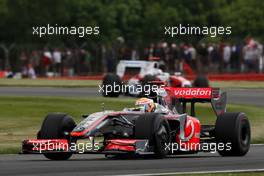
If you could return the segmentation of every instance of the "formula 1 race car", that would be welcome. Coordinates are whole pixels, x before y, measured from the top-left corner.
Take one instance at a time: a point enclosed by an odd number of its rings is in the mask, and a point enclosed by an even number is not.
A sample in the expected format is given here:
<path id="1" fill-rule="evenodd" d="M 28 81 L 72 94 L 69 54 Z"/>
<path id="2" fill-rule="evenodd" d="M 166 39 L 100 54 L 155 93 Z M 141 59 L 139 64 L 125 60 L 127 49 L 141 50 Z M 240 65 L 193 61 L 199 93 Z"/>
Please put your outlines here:
<path id="1" fill-rule="evenodd" d="M 47 115 L 43 122 L 40 130 L 37 135 L 37 139 L 24 140 L 22 144 L 22 149 L 21 153 L 42 154 L 47 158 L 53 160 L 67 160 L 74 154 L 80 153 L 89 154 L 105 154 L 108 158 L 109 156 L 136 155 L 144 155 L 162 158 L 167 155 L 196 153 L 202 151 L 211 152 L 216 151 L 223 156 L 243 156 L 249 151 L 251 134 L 249 121 L 245 114 L 241 112 L 226 112 L 226 93 L 221 93 L 219 89 L 215 88 L 180 88 L 164 87 L 157 92 L 157 96 L 155 100 L 155 106 L 160 107 L 151 112 L 147 112 L 139 108 L 126 108 L 121 111 L 106 111 L 98 112 L 88 115 L 83 115 L 84 119 L 77 125 L 68 114 L 55 113 Z M 214 125 L 202 125 L 197 117 L 195 117 L 195 103 L 199 103 L 210 102 L 214 111 L 216 116 L 216 120 Z M 190 115 L 186 115 L 187 105 L 189 102 L 191 106 Z"/>
<path id="2" fill-rule="evenodd" d="M 208 87 L 209 85 L 208 79 L 203 75 L 197 76 L 193 83 L 182 76 L 180 72 L 177 72 L 172 75 L 168 73 L 163 71 L 163 65 L 161 62 L 150 60 L 151 61 L 135 60 L 121 60 L 118 64 L 116 70 L 116 74 L 112 73 L 109 73 L 105 75 L 102 81 L 103 91 L 101 91 L 102 95 L 106 97 L 118 97 L 122 92 L 126 95 L 137 96 L 144 96 L 145 92 L 141 88 L 148 84 L 148 82 L 159 81 L 163 81 L 167 86 L 174 87 L 193 87 L 191 86 L 200 87 Z M 111 91 L 107 91 L 107 86 L 112 88 L 117 86 L 121 87 L 122 85 L 126 85 L 126 88 L 121 91 L 115 91 L 112 89 Z"/>

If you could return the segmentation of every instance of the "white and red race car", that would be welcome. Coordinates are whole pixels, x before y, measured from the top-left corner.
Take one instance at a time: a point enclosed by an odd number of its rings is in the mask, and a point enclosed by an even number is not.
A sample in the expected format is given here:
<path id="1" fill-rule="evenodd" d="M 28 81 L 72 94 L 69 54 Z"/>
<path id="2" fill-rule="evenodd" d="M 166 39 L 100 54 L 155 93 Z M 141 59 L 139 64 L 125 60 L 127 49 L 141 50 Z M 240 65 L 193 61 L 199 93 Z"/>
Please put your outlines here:
<path id="1" fill-rule="evenodd" d="M 104 88 L 102 92 L 101 92 L 103 96 L 108 97 L 117 97 L 122 93 L 127 95 L 138 96 L 142 96 L 145 92 L 138 88 L 150 83 L 148 82 L 160 81 L 167 86 L 174 87 L 192 87 L 192 82 L 184 77 L 180 72 L 176 72 L 172 75 L 167 72 L 164 72 L 161 68 L 162 66 L 160 62 L 156 61 L 132 60 L 121 60 L 118 64 L 116 70 L 116 74 L 110 73 L 105 75 L 102 81 L 102 85 Z M 196 83 L 195 87 L 208 87 L 209 85 L 208 81 L 206 77 L 199 75 L 193 82 Z M 108 87 L 115 87 L 116 85 L 120 86 L 127 85 L 124 91 L 114 91 L 114 89 L 111 91 L 104 90 Z"/>

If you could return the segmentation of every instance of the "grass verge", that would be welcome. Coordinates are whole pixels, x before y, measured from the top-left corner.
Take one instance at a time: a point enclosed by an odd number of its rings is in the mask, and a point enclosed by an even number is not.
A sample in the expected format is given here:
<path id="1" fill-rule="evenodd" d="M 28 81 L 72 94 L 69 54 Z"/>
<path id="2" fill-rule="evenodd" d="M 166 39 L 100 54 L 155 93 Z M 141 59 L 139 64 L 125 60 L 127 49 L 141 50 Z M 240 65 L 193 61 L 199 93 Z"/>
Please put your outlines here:
<path id="1" fill-rule="evenodd" d="M 233 88 L 250 89 L 263 89 L 264 87 L 264 81 L 210 81 L 210 85 L 213 87 L 226 88 Z"/>
<path id="2" fill-rule="evenodd" d="M 89 114 L 97 111 L 101 111 L 101 104 L 105 103 L 106 109 L 119 110 L 125 107 L 131 107 L 134 103 L 134 99 L 126 99 L 104 98 L 100 97 L 96 98 L 71 98 L 49 97 L 14 97 L 2 96 L 0 99 L 0 105 L 1 109 L 0 116 L 0 153 L 15 153 L 19 152 L 22 140 L 29 138 L 35 138 L 37 132 L 41 125 L 43 119 L 49 112 L 64 112 L 72 115 L 77 123 L 82 119 L 81 114 Z M 262 134 L 262 130 L 264 127 L 264 118 L 261 117 L 264 113 L 264 108 L 259 107 L 240 105 L 232 105 L 228 105 L 228 111 L 235 111 L 233 112 L 241 111 L 245 112 L 248 116 L 250 120 L 252 128 L 252 137 L 254 143 L 259 143 L 264 142 L 264 138 Z M 202 104 L 197 107 L 197 116 L 201 121 L 203 123 L 209 123 L 214 124 L 213 110 L 209 110 L 209 105 Z"/>

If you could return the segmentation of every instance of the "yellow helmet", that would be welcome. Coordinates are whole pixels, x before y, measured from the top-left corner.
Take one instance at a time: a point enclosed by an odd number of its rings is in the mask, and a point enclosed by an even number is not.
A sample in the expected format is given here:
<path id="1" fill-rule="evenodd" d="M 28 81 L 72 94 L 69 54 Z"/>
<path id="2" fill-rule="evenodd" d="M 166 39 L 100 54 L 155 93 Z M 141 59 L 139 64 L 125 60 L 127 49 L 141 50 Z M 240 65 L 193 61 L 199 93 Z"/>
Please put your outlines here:
<path id="1" fill-rule="evenodd" d="M 154 112 L 155 108 L 155 104 L 153 100 L 148 98 L 141 98 L 137 100 L 135 104 L 136 107 L 145 112 Z"/>

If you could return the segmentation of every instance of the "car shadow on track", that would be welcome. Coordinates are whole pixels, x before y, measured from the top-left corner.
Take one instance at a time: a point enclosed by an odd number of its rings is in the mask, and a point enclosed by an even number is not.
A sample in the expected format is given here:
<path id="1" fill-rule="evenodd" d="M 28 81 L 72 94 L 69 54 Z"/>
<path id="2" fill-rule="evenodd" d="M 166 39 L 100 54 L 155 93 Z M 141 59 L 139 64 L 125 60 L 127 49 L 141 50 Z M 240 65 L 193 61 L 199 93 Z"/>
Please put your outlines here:
<path id="1" fill-rule="evenodd" d="M 84 158 L 86 157 L 78 158 L 72 158 L 66 161 L 61 161 L 60 159 L 60 162 L 65 162 L 69 161 L 73 162 L 74 161 L 105 161 L 110 160 L 108 161 L 117 160 L 161 160 L 161 158 L 156 158 L 151 155 L 147 155 L 145 156 L 111 156 L 99 158 L 100 157 L 92 158 Z M 192 159 L 197 158 L 212 158 L 221 157 L 217 155 L 205 155 L 207 156 L 201 155 L 190 155 L 186 156 L 182 155 L 170 155 L 162 159 L 168 160 L 169 159 L 178 159 L 183 158 L 188 159 L 188 158 Z M 29 161 L 52 161 L 44 158 L 43 159 L 31 160 L 26 160 Z"/>

